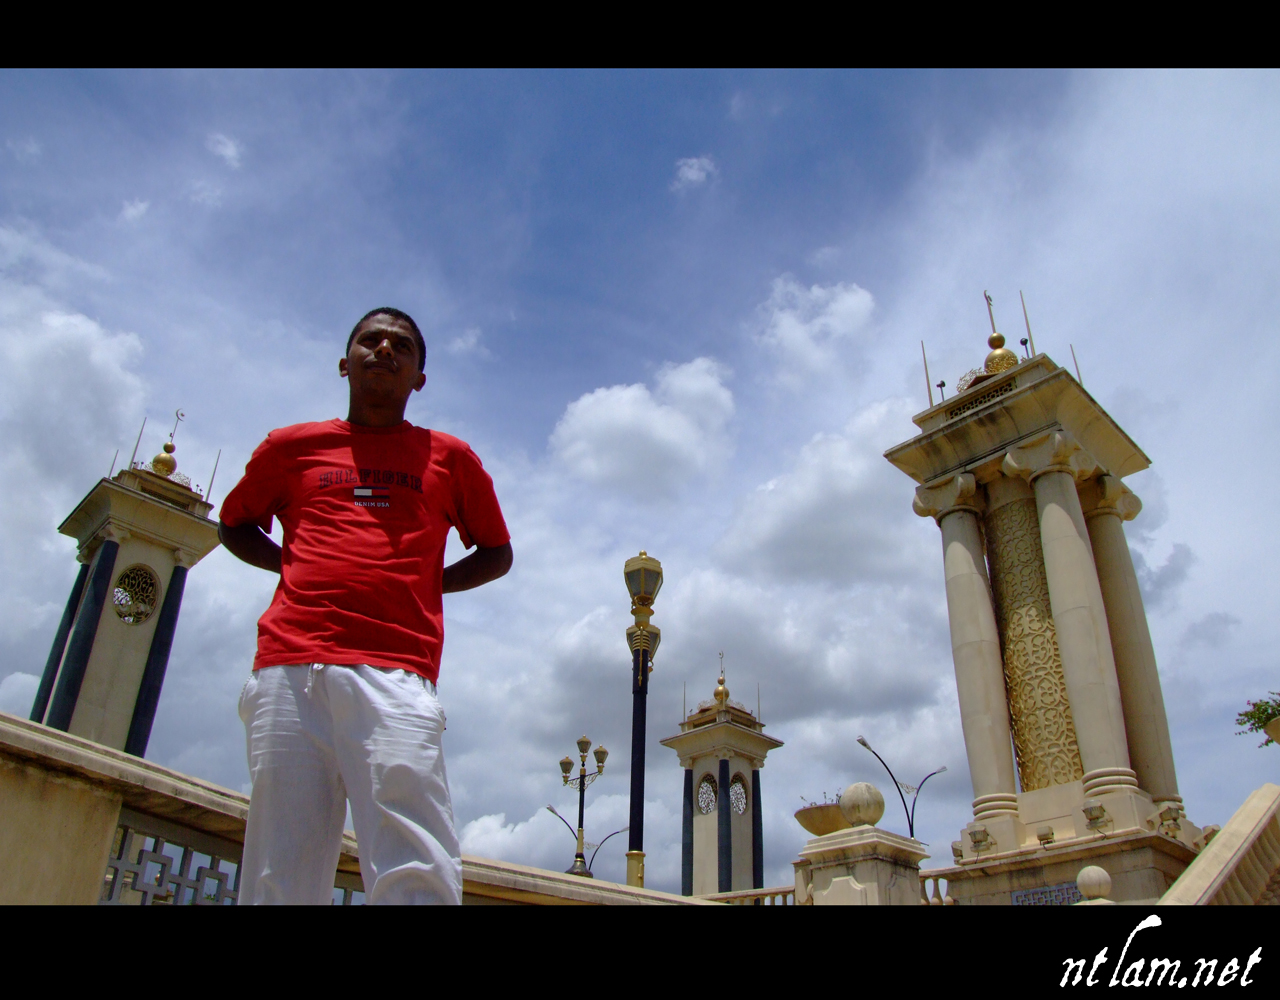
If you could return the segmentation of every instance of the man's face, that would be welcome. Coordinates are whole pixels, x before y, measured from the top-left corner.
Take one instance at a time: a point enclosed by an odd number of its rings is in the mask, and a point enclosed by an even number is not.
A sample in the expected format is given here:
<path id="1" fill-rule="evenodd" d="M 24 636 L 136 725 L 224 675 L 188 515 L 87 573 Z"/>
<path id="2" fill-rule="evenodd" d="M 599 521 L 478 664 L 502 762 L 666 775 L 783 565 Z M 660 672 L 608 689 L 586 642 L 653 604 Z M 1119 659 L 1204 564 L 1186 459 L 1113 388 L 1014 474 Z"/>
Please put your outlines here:
<path id="1" fill-rule="evenodd" d="M 419 371 L 418 346 L 411 327 L 401 319 L 384 314 L 376 314 L 361 323 L 353 339 L 347 356 L 339 361 L 340 376 L 350 378 L 352 398 L 406 401 L 411 392 L 420 390 L 425 383 L 425 375 Z"/>

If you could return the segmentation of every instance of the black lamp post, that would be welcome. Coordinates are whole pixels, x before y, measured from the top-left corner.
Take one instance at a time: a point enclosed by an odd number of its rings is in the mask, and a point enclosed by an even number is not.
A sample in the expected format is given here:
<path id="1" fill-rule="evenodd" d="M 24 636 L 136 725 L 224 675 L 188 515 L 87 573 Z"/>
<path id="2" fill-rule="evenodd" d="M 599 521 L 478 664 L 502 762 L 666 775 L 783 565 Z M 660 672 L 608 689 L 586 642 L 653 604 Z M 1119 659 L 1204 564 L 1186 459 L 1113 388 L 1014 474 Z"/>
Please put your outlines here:
<path id="1" fill-rule="evenodd" d="M 627 560 L 624 567 L 624 576 L 632 601 L 631 612 L 636 623 L 627 629 L 628 644 L 632 654 L 633 723 L 632 729 L 629 846 L 627 853 L 627 884 L 640 887 L 644 885 L 644 860 L 643 841 L 646 717 L 648 682 L 652 658 L 660 642 L 661 630 L 649 624 L 653 602 L 663 582 L 661 563 L 642 550 L 638 556 Z"/>
<path id="2" fill-rule="evenodd" d="M 597 746 L 593 753 L 597 766 L 596 772 L 588 774 L 586 767 L 586 757 L 591 745 L 590 739 L 584 735 L 575 741 L 580 755 L 580 771 L 578 777 L 570 777 L 573 765 L 571 757 L 565 757 L 559 762 L 562 773 L 563 784 L 577 788 L 579 801 L 577 835 L 577 848 L 573 865 L 566 873 L 587 877 L 593 877 L 584 856 L 584 824 L 585 788 L 599 776 L 603 771 L 608 752 L 603 745 Z"/>
<path id="3" fill-rule="evenodd" d="M 945 772 L 947 767 L 942 767 L 925 776 L 919 786 L 904 785 L 898 781 L 887 764 L 862 736 L 859 736 L 856 741 L 873 754 L 885 768 L 893 781 L 901 799 L 908 822 L 909 836 L 914 839 L 914 811 L 919 792 L 930 777 Z M 913 791 L 913 798 L 911 806 L 908 810 L 902 789 Z"/>

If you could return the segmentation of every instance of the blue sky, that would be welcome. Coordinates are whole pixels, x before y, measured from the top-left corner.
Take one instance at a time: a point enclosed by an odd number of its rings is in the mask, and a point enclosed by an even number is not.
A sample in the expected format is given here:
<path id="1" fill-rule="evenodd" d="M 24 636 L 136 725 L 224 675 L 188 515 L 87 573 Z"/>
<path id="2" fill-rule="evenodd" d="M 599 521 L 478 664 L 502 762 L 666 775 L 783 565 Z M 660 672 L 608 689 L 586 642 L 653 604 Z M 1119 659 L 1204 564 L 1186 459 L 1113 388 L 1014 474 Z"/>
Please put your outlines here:
<path id="1" fill-rule="evenodd" d="M 583 729 L 615 751 L 587 819 L 602 834 L 625 823 L 629 710 L 622 561 L 643 546 L 668 570 L 655 621 L 664 629 L 650 709 L 649 882 L 678 886 L 679 767 L 656 740 L 674 731 L 684 684 L 691 703 L 709 696 L 723 649 L 735 698 L 751 703 L 759 683 L 769 729 L 786 741 L 764 770 L 768 881 L 785 883 L 804 836 L 790 812 L 854 780 L 887 781 L 853 738 L 863 732 L 911 781 L 945 763 L 920 805 L 920 834 L 945 864 L 971 797 L 955 704 L 936 526 L 910 513 L 912 484 L 879 456 L 915 431 L 909 416 L 925 406 L 917 343 L 926 340 L 935 377 L 953 382 L 985 355 L 983 289 L 991 289 L 1002 330 L 1020 336 L 1018 290 L 1026 291 L 1039 349 L 1067 366 L 1074 343 L 1086 385 L 1154 460 L 1129 482 L 1147 506 L 1127 530 L 1145 585 L 1185 799 L 1195 823 L 1220 822 L 1275 769 L 1231 724 L 1244 699 L 1277 687 L 1271 590 L 1278 549 L 1266 498 L 1277 486 L 1268 420 L 1276 372 L 1279 106 L 1275 74 L 777 73 L 15 73 L 0 74 L 0 343 L 7 369 L 0 462 L 13 484 L 0 531 L 8 619 L 0 630 L 0 708 L 24 712 L 74 572 L 73 546 L 55 527 L 150 417 L 142 453 L 155 453 L 178 405 L 189 415 L 177 438 L 180 468 L 202 485 L 221 447 L 216 503 L 269 428 L 346 413 L 336 362 L 350 324 L 371 306 L 393 303 L 416 316 L 428 339 L 428 383 L 408 417 L 470 440 L 494 476 L 512 529 L 517 565 L 500 584 L 449 599 L 442 694 L 448 710 L 450 775 L 467 850 L 565 868 L 569 837 L 542 805 L 572 808 L 554 766 Z M 193 572 L 149 756 L 237 789 L 248 781 L 235 705 L 271 582 L 217 550 Z M 621 877 L 619 837 L 600 853 L 599 874 Z"/>

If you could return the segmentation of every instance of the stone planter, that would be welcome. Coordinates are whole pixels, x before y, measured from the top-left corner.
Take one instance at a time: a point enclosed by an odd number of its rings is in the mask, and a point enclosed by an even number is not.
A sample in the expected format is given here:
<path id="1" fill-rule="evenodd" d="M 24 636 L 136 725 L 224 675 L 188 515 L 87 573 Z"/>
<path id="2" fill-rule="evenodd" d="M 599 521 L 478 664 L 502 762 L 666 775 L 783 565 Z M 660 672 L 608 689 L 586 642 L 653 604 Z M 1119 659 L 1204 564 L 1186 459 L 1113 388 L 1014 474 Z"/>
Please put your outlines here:
<path id="1" fill-rule="evenodd" d="M 838 803 L 825 803 L 807 806 L 795 812 L 795 818 L 805 830 L 815 837 L 820 837 L 844 829 L 850 828 L 850 824 L 843 815 Z"/>

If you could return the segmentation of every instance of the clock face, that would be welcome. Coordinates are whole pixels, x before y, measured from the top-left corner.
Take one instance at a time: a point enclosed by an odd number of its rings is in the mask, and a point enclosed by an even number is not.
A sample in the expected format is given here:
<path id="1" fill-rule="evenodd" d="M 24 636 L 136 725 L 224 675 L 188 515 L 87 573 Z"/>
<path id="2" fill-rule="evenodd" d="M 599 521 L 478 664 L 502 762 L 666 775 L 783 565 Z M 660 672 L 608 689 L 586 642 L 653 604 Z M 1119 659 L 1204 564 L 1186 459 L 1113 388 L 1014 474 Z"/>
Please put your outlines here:
<path id="1" fill-rule="evenodd" d="M 736 775 L 730 785 L 729 794 L 730 803 L 734 812 L 740 815 L 746 811 L 748 800 L 745 782 L 741 775 Z"/>
<path id="2" fill-rule="evenodd" d="M 703 777 L 698 787 L 697 794 L 697 803 L 699 810 L 702 814 L 709 814 L 716 809 L 718 792 L 715 780 L 708 775 Z"/>

